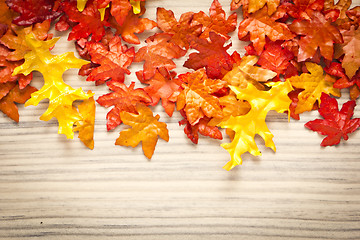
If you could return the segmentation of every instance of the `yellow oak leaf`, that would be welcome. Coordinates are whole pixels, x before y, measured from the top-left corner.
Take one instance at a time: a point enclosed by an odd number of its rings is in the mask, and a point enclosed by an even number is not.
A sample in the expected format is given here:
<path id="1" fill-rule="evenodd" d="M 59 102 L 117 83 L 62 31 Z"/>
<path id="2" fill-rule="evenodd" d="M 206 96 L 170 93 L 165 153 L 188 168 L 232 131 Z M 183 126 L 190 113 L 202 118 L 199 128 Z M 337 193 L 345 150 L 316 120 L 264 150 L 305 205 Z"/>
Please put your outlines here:
<path id="1" fill-rule="evenodd" d="M 303 91 L 299 93 L 298 98 L 299 100 L 295 109 L 295 114 L 299 114 L 307 111 L 311 111 L 316 101 L 320 104 L 320 98 L 322 92 L 335 96 L 340 97 L 341 95 L 340 90 L 333 87 L 335 79 L 324 73 L 323 68 L 319 65 L 310 62 L 306 62 L 306 67 L 310 73 L 303 73 L 299 76 L 294 76 L 288 79 L 295 88 L 304 89 Z"/>
<path id="2" fill-rule="evenodd" d="M 130 4 L 132 5 L 133 13 L 135 14 L 139 14 L 141 11 L 141 3 L 140 5 L 141 1 L 140 0 L 136 1 L 137 0 L 130 0 Z"/>
<path id="3" fill-rule="evenodd" d="M 87 2 L 87 0 L 77 0 L 77 9 L 81 12 L 84 10 Z"/>
<path id="4" fill-rule="evenodd" d="M 65 53 L 60 55 L 52 55 L 49 50 L 49 49 L 53 47 L 58 40 L 58 37 L 47 41 L 39 41 L 31 34 L 25 36 L 26 41 L 25 41 L 30 50 L 24 56 L 25 62 L 21 65 L 14 69 L 13 76 L 20 73 L 27 75 L 34 71 L 39 71 L 44 76 L 44 85 L 40 90 L 33 93 L 30 98 L 25 104 L 25 106 L 34 105 L 36 106 L 43 99 L 49 99 L 49 107 L 40 118 L 42 120 L 47 121 L 54 117 L 59 121 L 59 133 L 65 134 L 69 138 L 73 138 L 73 124 L 80 119 L 80 117 L 77 111 L 73 106 L 73 102 L 77 100 L 82 100 L 90 98 L 93 94 L 92 93 L 86 94 L 81 88 L 75 89 L 70 86 L 63 81 L 62 76 L 65 71 L 72 68 L 79 68 L 83 65 L 88 63 L 87 61 L 76 58 L 72 52 Z"/>
<path id="5" fill-rule="evenodd" d="M 259 90 L 265 90 L 264 85 L 258 82 L 265 82 L 277 76 L 277 73 L 270 70 L 255 66 L 254 66 L 257 62 L 259 57 L 254 55 L 250 55 L 242 58 L 240 64 L 234 64 L 233 69 L 226 74 L 223 78 L 228 84 L 233 86 L 242 88 L 246 88 L 248 83 L 255 85 Z"/>
<path id="6" fill-rule="evenodd" d="M 268 91 L 260 91 L 253 84 L 248 84 L 247 88 L 243 89 L 236 87 L 230 86 L 231 90 L 235 93 L 238 99 L 244 100 L 248 101 L 251 107 L 250 111 L 246 115 L 238 116 L 232 116 L 218 125 L 222 128 L 232 129 L 235 133 L 234 137 L 231 143 L 225 143 L 220 145 L 230 153 L 232 159 L 223 167 L 227 170 L 230 170 L 237 165 L 242 163 L 241 155 L 246 152 L 250 152 L 252 155 L 257 156 L 261 154 L 255 142 L 254 138 L 256 134 L 260 135 L 265 141 L 265 146 L 270 148 L 276 151 L 275 145 L 272 139 L 273 135 L 268 128 L 265 121 L 267 115 L 270 110 L 274 110 L 280 113 L 288 111 L 291 101 L 287 94 L 293 90 L 293 89 L 289 81 L 283 82 L 275 82 L 267 83 L 267 86 L 272 88 Z"/>
<path id="7" fill-rule="evenodd" d="M 160 122 L 158 121 L 160 117 L 159 115 L 153 116 L 151 109 L 147 107 L 143 104 L 137 104 L 136 108 L 138 113 L 138 114 L 131 113 L 124 111 L 120 112 L 120 116 L 124 124 L 131 126 L 132 128 L 121 131 L 119 137 L 116 141 L 116 145 L 136 147 L 142 141 L 142 148 L 145 156 L 149 159 L 151 159 L 155 149 L 158 140 L 158 136 L 167 141 L 169 140 L 169 136 L 167 127 L 166 123 Z"/>
<path id="8" fill-rule="evenodd" d="M 93 137 L 94 133 L 95 115 L 95 102 L 93 97 L 90 98 L 85 100 L 78 106 L 78 107 L 80 119 L 75 122 L 75 126 L 73 130 L 74 131 L 78 131 L 80 140 L 89 148 L 92 149 L 94 148 L 94 142 Z M 88 94 L 91 94 L 91 91 L 89 91 Z"/>

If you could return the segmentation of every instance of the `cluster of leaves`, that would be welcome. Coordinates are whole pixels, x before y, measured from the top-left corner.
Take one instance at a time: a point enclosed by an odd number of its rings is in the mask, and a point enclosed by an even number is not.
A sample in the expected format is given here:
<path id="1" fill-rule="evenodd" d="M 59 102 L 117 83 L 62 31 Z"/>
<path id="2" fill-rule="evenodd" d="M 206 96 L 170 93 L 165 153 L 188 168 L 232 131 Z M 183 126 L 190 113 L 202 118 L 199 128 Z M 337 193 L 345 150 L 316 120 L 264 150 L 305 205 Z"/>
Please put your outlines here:
<path id="1" fill-rule="evenodd" d="M 158 7 L 155 21 L 143 17 L 145 10 L 145 0 L 7 0 L 0 3 L 1 18 L 0 61 L 3 67 L 0 82 L 0 109 L 15 120 L 15 102 L 35 105 L 45 98 L 49 98 L 49 108 L 40 119 L 48 120 L 55 116 L 59 122 L 59 132 L 71 137 L 74 131 L 79 131 L 79 137 L 93 147 L 92 133 L 94 124 L 95 105 L 91 93 L 85 93 L 80 89 L 73 89 L 62 81 L 61 74 L 69 68 L 81 68 L 79 74 L 98 85 L 106 84 L 111 92 L 97 98 L 97 103 L 106 108 L 112 107 L 107 116 L 107 131 L 112 130 L 123 123 L 132 127 L 122 131 L 114 144 L 135 147 L 141 142 L 145 156 L 151 159 L 159 136 L 168 142 L 169 136 L 166 124 L 158 121 L 160 116 L 154 116 L 149 106 L 154 106 L 161 102 L 165 112 L 171 117 L 176 108 L 184 118 L 178 124 L 185 125 L 184 132 L 193 143 L 198 143 L 199 134 L 216 139 L 223 139 L 221 128 L 225 128 L 232 142 L 221 144 L 230 154 L 231 160 L 224 168 L 229 170 L 242 162 L 241 155 L 246 152 L 256 155 L 261 155 L 254 139 L 256 133 L 263 138 L 267 147 L 276 150 L 272 134 L 266 124 L 266 117 L 269 111 L 286 112 L 294 119 L 299 119 L 302 113 L 317 109 L 325 119 L 312 121 L 306 124 L 308 128 L 328 136 L 322 141 L 322 146 L 337 144 L 360 126 L 360 119 L 351 119 L 356 100 L 360 94 L 360 28 L 360 7 L 350 8 L 351 0 L 341 0 L 336 4 L 331 0 L 264 0 L 260 1 L 232 0 L 230 6 L 233 13 L 228 17 L 218 0 L 213 1 L 208 12 L 184 12 L 177 21 L 173 11 Z M 68 41 L 73 40 L 80 56 L 89 62 L 77 59 L 69 53 L 57 56 L 51 55 L 49 51 L 57 41 L 47 34 L 51 21 L 56 21 L 55 28 L 59 31 L 69 30 Z M 126 75 L 130 75 L 129 66 L 134 62 L 143 62 L 143 69 L 135 73 L 143 87 L 135 88 L 135 81 L 128 86 L 124 83 Z M 249 42 L 243 58 L 236 50 L 231 53 L 230 33 L 237 31 L 239 40 Z M 42 72 L 45 82 L 44 87 L 38 91 L 28 86 L 33 70 Z M 124 45 L 122 41 L 135 45 L 141 43 L 137 35 L 156 27 L 160 30 L 145 40 L 145 46 L 138 49 Z M 349 88 L 351 100 L 338 111 L 336 99 L 328 95 L 339 97 L 342 88 Z M 187 56 L 183 66 L 189 68 L 188 72 L 177 75 L 174 59 Z M 76 109 L 73 102 L 77 100 L 84 100 Z M 237 25 L 237 16 L 240 10 L 243 18 Z"/>

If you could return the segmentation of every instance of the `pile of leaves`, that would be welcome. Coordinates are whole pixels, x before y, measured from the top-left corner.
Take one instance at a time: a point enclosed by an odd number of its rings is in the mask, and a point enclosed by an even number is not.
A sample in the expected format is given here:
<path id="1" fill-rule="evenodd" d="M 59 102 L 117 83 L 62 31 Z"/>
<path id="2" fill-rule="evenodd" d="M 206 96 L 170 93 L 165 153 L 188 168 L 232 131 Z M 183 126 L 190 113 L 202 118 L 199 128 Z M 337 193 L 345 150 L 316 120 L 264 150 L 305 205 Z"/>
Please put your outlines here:
<path id="1" fill-rule="evenodd" d="M 131 127 L 121 131 L 114 144 L 135 147 L 141 142 L 145 156 L 151 159 L 159 137 L 166 141 L 170 140 L 167 125 L 159 120 L 159 115 L 154 116 L 150 106 L 156 106 L 160 101 L 165 113 L 171 117 L 176 108 L 184 119 L 178 123 L 184 126 L 184 132 L 193 143 L 197 144 L 200 135 L 221 140 L 225 131 L 231 142 L 220 145 L 230 153 L 231 159 L 223 168 L 229 170 L 242 162 L 241 155 L 247 151 L 256 156 L 261 154 L 254 140 L 256 133 L 263 138 L 267 147 L 276 150 L 272 134 L 266 124 L 266 117 L 270 110 L 288 114 L 290 118 L 299 119 L 302 113 L 318 109 L 323 118 L 306 123 L 305 127 L 327 136 L 320 146 L 328 146 L 337 144 L 360 126 L 360 118 L 352 118 L 356 100 L 360 94 L 360 7 L 350 8 L 351 0 L 340 0 L 335 5 L 334 0 L 263 0 L 259 1 L 233 0 L 229 3 L 232 14 L 227 16 L 218 0 L 213 1 L 208 12 L 185 12 L 177 19 L 173 11 L 161 7 L 157 8 L 156 21 L 144 18 L 146 0 L 0 0 L 0 110 L 18 123 L 19 117 L 16 104 L 35 105 L 47 98 L 50 106 L 39 119 L 47 121 L 55 117 L 59 123 L 59 132 L 72 139 L 75 131 L 79 131 L 79 138 L 90 148 L 94 147 L 93 137 L 95 113 L 94 93 L 72 88 L 61 79 L 63 72 L 71 68 L 79 68 L 79 74 L 97 85 L 107 84 L 110 92 L 95 100 L 100 105 L 110 109 L 107 115 L 107 130 L 111 131 L 122 123 Z M 58 39 L 47 33 L 52 25 L 59 31 L 69 31 L 68 40 L 73 41 L 81 59 L 76 58 L 72 52 L 54 56 L 50 52 Z M 134 62 L 144 63 L 141 71 L 136 72 L 137 79 L 143 87 L 135 88 L 135 80 L 129 86 L 123 82 L 130 73 L 129 66 Z M 245 56 L 241 56 L 232 46 L 230 34 L 237 30 L 238 40 L 248 42 Z M 43 74 L 44 84 L 40 91 L 30 86 L 33 70 Z M 339 112 L 336 97 L 341 97 L 340 89 L 349 88 L 351 100 L 344 104 Z M 156 33 L 146 39 L 145 44 L 136 51 L 133 45 L 141 44 L 137 34 L 156 28 Z M 175 71 L 177 67 L 174 60 L 186 56 L 183 66 L 190 70 L 178 75 Z M 238 14 L 242 15 L 242 21 L 237 24 Z"/>

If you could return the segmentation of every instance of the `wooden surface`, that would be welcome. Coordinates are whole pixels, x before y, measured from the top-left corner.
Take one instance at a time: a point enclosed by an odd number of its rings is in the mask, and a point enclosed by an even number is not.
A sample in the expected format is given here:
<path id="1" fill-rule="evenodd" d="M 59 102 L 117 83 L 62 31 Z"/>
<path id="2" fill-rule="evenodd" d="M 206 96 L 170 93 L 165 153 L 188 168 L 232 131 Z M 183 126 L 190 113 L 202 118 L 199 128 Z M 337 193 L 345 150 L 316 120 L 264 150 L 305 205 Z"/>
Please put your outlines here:
<path id="1" fill-rule="evenodd" d="M 141 239 L 167 239 L 321 239 L 360 239 L 360 135 L 359 130 L 351 135 L 349 140 L 336 147 L 320 148 L 321 136 L 304 128 L 304 123 L 319 116 L 317 112 L 304 114 L 300 121 L 287 122 L 287 115 L 271 113 L 267 120 L 269 128 L 274 135 L 277 152 L 265 148 L 262 139 L 256 139 L 264 156 L 254 157 L 248 154 L 243 154 L 244 164 L 229 172 L 221 168 L 229 159 L 228 153 L 219 146 L 219 141 L 201 138 L 197 146 L 191 144 L 183 132 L 183 128 L 178 126 L 179 114 L 175 114 L 173 118 L 168 118 L 160 108 L 154 109 L 168 125 L 170 132 L 170 142 L 159 140 L 152 162 L 147 161 L 140 148 L 132 149 L 113 145 L 121 128 L 106 133 L 105 116 L 108 110 L 97 105 L 95 147 L 93 151 L 84 148 L 78 139 L 68 140 L 62 135 L 57 135 L 57 123 L 55 119 L 45 123 L 37 118 L 47 109 L 47 103 L 43 101 L 36 107 L 20 107 L 21 122 L 17 124 L 0 115 L 0 239 Z M 195 7 L 193 1 L 152 0 L 147 3 L 147 17 L 155 20 L 156 7 L 161 6 L 174 11 L 177 16 L 186 11 L 208 11 L 211 0 L 198 0 Z M 65 73 L 65 80 L 74 87 L 93 90 L 97 97 L 107 92 L 106 87 L 96 87 L 76 75 L 77 70 L 71 70 Z M 56 46 L 53 52 L 59 54 L 73 49 L 73 44 L 63 39 Z M 244 45 L 233 36 L 233 46 L 241 52 Z M 41 74 L 35 74 L 34 85 L 40 87 L 42 83 Z M 220 1 L 227 11 L 230 1 Z M 342 103 L 348 99 L 347 91 L 343 91 Z M 127 84 L 136 78 L 132 75 L 127 78 Z M 354 117 L 360 117 L 360 111 L 358 106 Z M 131 69 L 134 73 L 141 65 L 135 65 Z"/>

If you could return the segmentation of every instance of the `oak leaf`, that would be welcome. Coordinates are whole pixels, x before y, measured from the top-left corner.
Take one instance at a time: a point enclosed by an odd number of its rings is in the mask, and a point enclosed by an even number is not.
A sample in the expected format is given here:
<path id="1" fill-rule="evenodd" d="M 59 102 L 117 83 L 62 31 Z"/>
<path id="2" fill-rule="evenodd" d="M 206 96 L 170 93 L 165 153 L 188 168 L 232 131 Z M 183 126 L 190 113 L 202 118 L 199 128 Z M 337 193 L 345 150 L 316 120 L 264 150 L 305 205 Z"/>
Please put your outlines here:
<path id="1" fill-rule="evenodd" d="M 183 57 L 187 51 L 178 46 L 171 42 L 172 35 L 165 33 L 158 33 L 152 36 L 151 36 L 144 41 L 148 44 L 147 45 L 139 49 L 134 58 L 134 62 L 138 62 L 145 61 L 143 68 L 143 78 L 146 80 L 150 78 L 155 75 L 157 68 L 164 67 L 169 71 L 176 68 L 176 64 L 171 59 Z"/>
<path id="2" fill-rule="evenodd" d="M 158 140 L 158 136 L 164 140 L 169 142 L 169 136 L 167 126 L 165 123 L 158 121 L 160 117 L 159 115 L 153 116 L 151 109 L 142 104 L 136 104 L 136 110 L 137 114 L 124 111 L 120 112 L 120 116 L 124 123 L 125 124 L 131 126 L 132 128 L 121 131 L 119 137 L 116 141 L 116 145 L 136 147 L 142 141 L 142 148 L 145 156 L 149 159 L 151 159 L 155 149 Z"/>
<path id="3" fill-rule="evenodd" d="M 232 116 L 218 125 L 223 128 L 228 128 L 236 132 L 231 143 L 225 143 L 220 145 L 230 153 L 231 159 L 224 167 L 227 171 L 242 163 L 241 155 L 246 152 L 250 152 L 252 155 L 257 156 L 261 154 L 255 142 L 254 138 L 256 134 L 260 135 L 265 141 L 265 146 L 270 148 L 276 151 L 275 145 L 272 139 L 273 135 L 268 128 L 265 121 L 267 115 L 270 110 L 274 110 L 280 113 L 288 111 L 291 101 L 287 94 L 293 90 L 289 81 L 283 82 L 271 82 L 266 85 L 272 88 L 268 91 L 261 91 L 251 84 L 248 84 L 246 89 L 242 89 L 230 86 L 231 90 L 236 94 L 238 99 L 244 100 L 248 101 L 251 106 L 250 110 L 246 115 L 238 116 Z"/>
<path id="4" fill-rule="evenodd" d="M 190 35 L 188 39 L 190 43 L 190 47 L 197 50 L 199 53 L 191 53 L 188 59 L 183 66 L 189 68 L 196 70 L 205 67 L 208 77 L 213 79 L 217 79 L 223 77 L 222 70 L 224 69 L 228 71 L 232 69 L 233 64 L 233 60 L 227 52 L 227 50 L 231 47 L 231 43 L 226 46 L 223 46 L 226 41 L 223 37 L 211 31 L 209 35 L 209 40 L 207 39 L 200 38 Z"/>
<path id="5" fill-rule="evenodd" d="M 128 88 L 125 84 L 118 82 L 108 82 L 107 84 L 109 88 L 112 92 L 101 96 L 96 101 L 102 106 L 107 107 L 114 106 L 108 113 L 106 117 L 107 119 L 107 131 L 111 130 L 122 123 L 122 120 L 120 116 L 120 112 L 124 111 L 132 113 L 137 113 L 136 108 L 136 104 L 141 103 L 148 105 L 152 103 L 152 99 L 142 88 L 134 89 L 135 85 L 133 81 Z"/>
<path id="6" fill-rule="evenodd" d="M 276 19 L 269 17 L 266 6 L 260 10 L 250 15 L 249 18 L 244 19 L 239 25 L 238 34 L 239 39 L 242 40 L 246 39 L 249 34 L 250 36 L 250 40 L 254 45 L 256 51 L 259 56 L 263 49 L 266 42 L 266 35 L 271 41 L 282 40 L 288 40 L 293 38 L 295 36 L 291 32 L 286 24 L 280 22 L 276 22 Z"/>
<path id="7" fill-rule="evenodd" d="M 206 116 L 210 118 L 214 117 L 221 118 L 223 117 L 222 110 L 219 103 L 219 99 L 212 94 L 220 90 L 225 86 L 226 82 L 221 80 L 213 80 L 208 78 L 206 74 L 204 69 L 200 69 L 194 72 L 185 74 L 179 76 L 179 78 L 183 78 L 184 83 L 182 85 L 182 89 L 179 94 L 177 98 L 177 110 L 184 109 L 187 119 L 191 125 L 194 125 L 200 121 L 200 119 Z"/>
<path id="8" fill-rule="evenodd" d="M 353 100 L 347 102 L 343 104 L 342 108 L 339 112 L 337 100 L 335 98 L 331 98 L 328 94 L 322 93 L 320 107 L 318 111 L 324 119 L 317 119 L 306 123 L 305 126 L 306 127 L 313 131 L 315 131 L 322 135 L 327 135 L 321 143 L 322 147 L 335 145 L 340 143 L 341 138 L 348 141 L 348 135 L 356 130 L 360 127 L 360 118 L 352 118 L 354 109 L 357 103 Z"/>
<path id="9" fill-rule="evenodd" d="M 311 111 L 313 108 L 313 106 L 318 100 L 320 104 L 320 99 L 322 92 L 333 95 L 339 97 L 341 96 L 339 89 L 334 88 L 333 86 L 335 79 L 324 73 L 323 68 L 315 63 L 306 62 L 306 68 L 311 73 L 303 73 L 299 76 L 294 76 L 288 79 L 294 87 L 300 89 L 304 89 L 304 91 L 300 92 L 298 96 L 299 101 L 296 108 L 294 113 L 298 114 L 302 113 L 306 111 Z"/>
<path id="10" fill-rule="evenodd" d="M 91 57 L 92 64 L 93 63 L 101 65 L 92 70 L 90 74 L 87 79 L 87 81 L 96 81 L 96 85 L 102 84 L 109 80 L 119 82 L 124 82 L 125 74 L 130 74 L 128 68 L 131 64 L 135 55 L 135 51 L 133 47 L 129 48 L 121 43 L 121 38 L 115 35 L 110 41 L 108 46 L 109 50 L 101 43 L 91 42 L 86 43 L 86 47 Z"/>
<path id="11" fill-rule="evenodd" d="M 69 138 L 73 138 L 73 126 L 76 121 L 80 119 L 77 111 L 73 104 L 74 101 L 87 99 L 93 95 L 84 93 L 81 88 L 74 89 L 63 81 L 62 76 L 65 71 L 72 68 L 78 68 L 89 62 L 76 58 L 72 52 L 65 53 L 60 55 L 52 55 L 48 49 L 52 48 L 59 39 L 58 37 L 47 41 L 39 41 L 31 34 L 25 36 L 27 46 L 32 49 L 24 55 L 25 63 L 15 69 L 13 74 L 17 74 L 21 73 L 27 75 L 34 71 L 39 71 L 44 76 L 44 84 L 40 90 L 31 94 L 31 98 L 25 103 L 25 106 L 34 105 L 36 106 L 43 99 L 49 99 L 49 106 L 45 113 L 39 118 L 42 120 L 47 121 L 55 117 L 59 123 L 59 134 L 65 134 Z"/>

